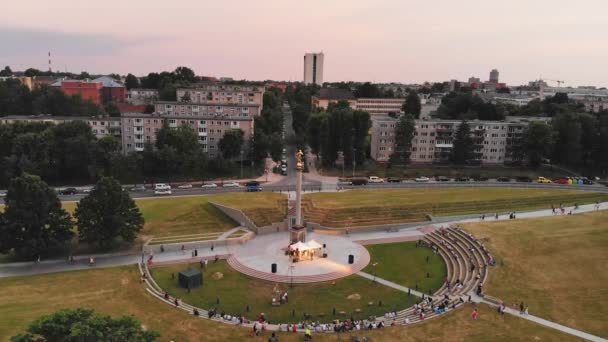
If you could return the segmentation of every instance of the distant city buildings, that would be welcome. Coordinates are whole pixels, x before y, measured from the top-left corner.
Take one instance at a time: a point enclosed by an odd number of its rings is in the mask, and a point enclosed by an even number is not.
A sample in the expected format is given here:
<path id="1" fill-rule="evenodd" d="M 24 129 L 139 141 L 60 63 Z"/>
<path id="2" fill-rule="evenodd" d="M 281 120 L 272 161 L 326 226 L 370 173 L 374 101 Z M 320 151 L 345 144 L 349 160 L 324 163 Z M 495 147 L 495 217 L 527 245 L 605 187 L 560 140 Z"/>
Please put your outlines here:
<path id="1" fill-rule="evenodd" d="M 493 69 L 490 71 L 489 78 L 489 82 L 492 83 L 496 84 L 499 83 L 499 72 L 497 69 Z"/>
<path id="2" fill-rule="evenodd" d="M 319 53 L 306 53 L 304 56 L 304 73 L 303 80 L 306 85 L 310 84 L 321 85 L 323 84 L 323 72 L 324 56 L 323 51 Z"/>
<path id="3" fill-rule="evenodd" d="M 471 133 L 475 146 L 473 162 L 484 164 L 501 164 L 516 161 L 512 150 L 521 140 L 524 130 L 531 121 L 548 121 L 548 118 L 531 118 L 507 117 L 506 121 L 470 121 Z M 444 163 L 448 162 L 452 150 L 455 134 L 462 121 L 450 120 L 416 120 L 414 137 L 412 141 L 410 160 L 417 163 Z M 395 151 L 395 128 L 399 119 L 386 116 L 372 118 L 371 139 L 371 158 L 380 162 L 386 162 Z"/>
<path id="4" fill-rule="evenodd" d="M 71 116 L 65 117 L 61 116 L 41 115 L 37 115 L 35 116 L 12 116 L 0 117 L 0 124 L 10 124 L 18 122 L 38 122 L 56 124 L 65 123 L 75 121 L 81 121 L 87 123 L 91 128 L 94 135 L 99 139 L 109 135 L 120 138 L 121 134 L 121 117 L 109 117 L 105 116 L 97 117 L 81 117 Z"/>
<path id="5" fill-rule="evenodd" d="M 127 91 L 127 102 L 132 105 L 141 105 L 152 104 L 159 99 L 159 95 L 158 90 L 154 89 L 137 88 L 133 88 Z"/>
<path id="6" fill-rule="evenodd" d="M 106 76 L 103 76 L 93 80 L 76 80 L 60 79 L 49 85 L 60 89 L 68 96 L 79 95 L 82 99 L 91 101 L 94 103 L 99 105 L 107 103 L 125 103 L 127 96 L 127 91 L 124 85 L 110 77 Z"/>

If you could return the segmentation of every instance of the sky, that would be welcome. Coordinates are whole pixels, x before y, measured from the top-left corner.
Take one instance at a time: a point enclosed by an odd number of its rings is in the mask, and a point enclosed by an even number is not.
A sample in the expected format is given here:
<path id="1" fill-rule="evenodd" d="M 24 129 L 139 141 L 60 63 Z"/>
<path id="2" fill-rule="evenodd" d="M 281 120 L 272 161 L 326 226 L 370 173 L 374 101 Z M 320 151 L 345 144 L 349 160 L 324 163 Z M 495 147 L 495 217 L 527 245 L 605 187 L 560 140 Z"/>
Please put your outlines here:
<path id="1" fill-rule="evenodd" d="M 199 75 L 256 80 L 270 79 L 300 81 L 303 76 L 303 56 L 305 52 L 325 52 L 324 81 L 414 82 L 456 80 L 466 81 L 471 75 L 487 81 L 491 69 L 498 68 L 501 82 L 518 85 L 536 79 L 563 80 L 567 86 L 585 85 L 608 86 L 608 0 L 322 0 L 115 0 L 93 1 L 71 0 L 19 0 L 3 4 L 3 14 L 0 23 L 0 68 L 7 64 L 14 70 L 24 70 L 29 67 L 47 70 L 47 51 L 51 52 L 54 69 L 75 72 L 135 74 L 140 76 L 181 66 L 191 67 Z"/>

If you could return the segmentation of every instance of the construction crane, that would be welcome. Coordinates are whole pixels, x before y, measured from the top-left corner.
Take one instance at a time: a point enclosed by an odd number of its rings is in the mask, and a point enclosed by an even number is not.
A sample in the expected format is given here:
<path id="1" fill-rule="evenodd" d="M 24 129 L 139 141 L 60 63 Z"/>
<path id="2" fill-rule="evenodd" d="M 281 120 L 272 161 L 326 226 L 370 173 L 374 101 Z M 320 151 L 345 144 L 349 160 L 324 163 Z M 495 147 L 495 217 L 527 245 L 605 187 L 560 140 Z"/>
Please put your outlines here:
<path id="1" fill-rule="evenodd" d="M 543 81 L 549 81 L 556 82 L 559 89 L 561 87 L 564 82 L 565 84 L 565 82 L 561 80 L 557 80 L 542 78 L 542 77 L 538 80 Z"/>

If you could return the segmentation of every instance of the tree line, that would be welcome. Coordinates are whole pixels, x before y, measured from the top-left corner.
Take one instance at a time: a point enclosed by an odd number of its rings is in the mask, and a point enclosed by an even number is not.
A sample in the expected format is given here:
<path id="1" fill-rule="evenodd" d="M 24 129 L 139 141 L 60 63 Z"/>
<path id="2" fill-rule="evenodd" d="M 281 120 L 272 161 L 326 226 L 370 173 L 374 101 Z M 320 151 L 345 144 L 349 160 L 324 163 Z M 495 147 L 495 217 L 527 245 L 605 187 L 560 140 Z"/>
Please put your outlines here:
<path id="1" fill-rule="evenodd" d="M 106 248 L 119 238 L 129 243 L 134 241 L 138 232 L 143 228 L 144 219 L 135 203 L 117 180 L 110 177 L 102 177 L 87 196 L 77 203 L 73 218 L 62 206 L 55 191 L 46 184 L 40 177 L 26 173 L 11 179 L 6 196 L 4 210 L 0 215 L 0 253 L 12 254 L 22 258 L 34 258 L 70 248 L 72 239 L 76 237 L 78 241 Z M 78 234 L 75 233 L 73 227 L 77 227 Z"/>

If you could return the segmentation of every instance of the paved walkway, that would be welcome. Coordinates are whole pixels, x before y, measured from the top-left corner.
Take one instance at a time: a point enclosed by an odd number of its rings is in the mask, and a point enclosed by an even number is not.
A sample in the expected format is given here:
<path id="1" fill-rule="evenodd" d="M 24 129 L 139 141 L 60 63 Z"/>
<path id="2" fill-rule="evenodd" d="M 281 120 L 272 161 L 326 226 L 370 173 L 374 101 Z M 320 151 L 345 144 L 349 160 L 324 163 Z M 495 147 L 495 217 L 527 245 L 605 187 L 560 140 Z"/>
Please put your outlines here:
<path id="1" fill-rule="evenodd" d="M 358 275 L 371 280 L 400 291 L 420 297 L 421 298 L 429 296 L 427 295 L 426 295 L 421 292 L 411 289 L 395 283 L 375 276 L 361 271 L 356 273 Z"/>

